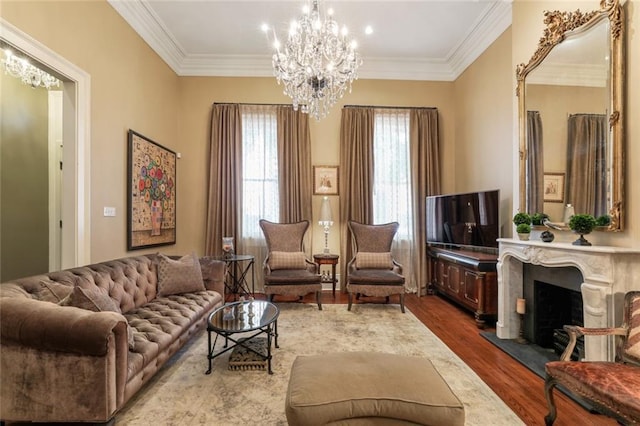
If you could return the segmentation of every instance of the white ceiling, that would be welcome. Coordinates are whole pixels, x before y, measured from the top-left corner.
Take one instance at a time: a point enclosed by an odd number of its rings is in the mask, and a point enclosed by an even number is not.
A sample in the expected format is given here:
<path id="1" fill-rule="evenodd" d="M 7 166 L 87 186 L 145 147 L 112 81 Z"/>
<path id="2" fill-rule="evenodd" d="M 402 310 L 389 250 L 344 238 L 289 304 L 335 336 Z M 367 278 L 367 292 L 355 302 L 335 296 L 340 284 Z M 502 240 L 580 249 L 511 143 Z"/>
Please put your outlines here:
<path id="1" fill-rule="evenodd" d="M 363 64 L 359 71 L 360 78 L 454 81 L 511 23 L 511 0 L 320 0 L 320 7 L 333 7 L 336 21 L 347 26 L 351 34 L 358 42 Z M 284 39 L 290 21 L 300 15 L 306 0 L 198 0 L 109 0 L 111 5 L 179 76 L 272 76 L 270 43 L 260 28 L 264 22 L 275 28 L 280 39 Z M 364 28 L 370 24 L 375 31 L 370 35 L 364 35 Z"/>

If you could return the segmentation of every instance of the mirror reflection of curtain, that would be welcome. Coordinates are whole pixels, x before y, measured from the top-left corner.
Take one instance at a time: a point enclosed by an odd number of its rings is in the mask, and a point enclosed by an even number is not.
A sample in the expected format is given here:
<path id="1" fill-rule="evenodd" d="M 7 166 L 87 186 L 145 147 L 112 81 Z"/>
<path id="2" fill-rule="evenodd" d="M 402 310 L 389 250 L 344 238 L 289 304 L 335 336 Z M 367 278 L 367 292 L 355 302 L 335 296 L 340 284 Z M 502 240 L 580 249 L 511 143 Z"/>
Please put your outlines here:
<path id="1" fill-rule="evenodd" d="M 567 162 L 566 188 L 567 202 L 574 205 L 576 213 L 590 213 L 597 217 L 608 213 L 607 208 L 607 129 L 608 131 L 606 116 L 602 114 L 575 114 L 569 116 L 568 123 Z"/>
<path id="2" fill-rule="evenodd" d="M 544 212 L 544 201 L 543 186 L 544 182 L 543 137 L 542 120 L 539 111 L 527 111 L 527 150 L 526 181 L 528 181 L 526 198 L 527 202 L 527 209 L 529 213 Z"/>

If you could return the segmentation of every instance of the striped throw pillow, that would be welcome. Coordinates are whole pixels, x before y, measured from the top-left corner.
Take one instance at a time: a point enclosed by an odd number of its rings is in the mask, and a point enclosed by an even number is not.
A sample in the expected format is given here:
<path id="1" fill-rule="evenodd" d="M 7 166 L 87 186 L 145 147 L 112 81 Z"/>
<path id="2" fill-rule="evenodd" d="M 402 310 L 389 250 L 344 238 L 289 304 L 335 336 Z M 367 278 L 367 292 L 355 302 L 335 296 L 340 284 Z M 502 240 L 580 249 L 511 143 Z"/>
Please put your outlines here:
<path id="1" fill-rule="evenodd" d="M 356 260 L 355 264 L 357 269 L 393 269 L 393 264 L 391 254 L 390 252 L 358 252 L 356 255 Z"/>
<path id="2" fill-rule="evenodd" d="M 306 269 L 307 265 L 305 260 L 306 258 L 304 252 L 292 252 L 272 251 L 269 255 L 269 266 L 271 270 L 286 269 Z"/>

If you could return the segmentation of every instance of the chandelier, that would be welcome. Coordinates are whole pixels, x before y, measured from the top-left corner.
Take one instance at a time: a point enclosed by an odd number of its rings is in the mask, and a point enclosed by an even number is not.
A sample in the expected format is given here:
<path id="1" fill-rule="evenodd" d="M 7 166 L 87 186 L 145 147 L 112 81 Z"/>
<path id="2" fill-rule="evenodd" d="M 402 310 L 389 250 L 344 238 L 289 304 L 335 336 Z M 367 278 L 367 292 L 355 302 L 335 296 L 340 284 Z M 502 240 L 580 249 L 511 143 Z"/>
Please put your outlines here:
<path id="1" fill-rule="evenodd" d="M 13 77 L 20 78 L 23 83 L 29 85 L 34 89 L 40 86 L 49 89 L 52 87 L 59 87 L 60 83 L 58 79 L 44 71 L 29 63 L 26 59 L 15 56 L 9 49 L 4 51 L 4 58 L 1 60 L 5 73 Z"/>
<path id="2" fill-rule="evenodd" d="M 324 18 L 320 13 L 317 0 L 311 0 L 303 9 L 303 14 L 290 25 L 286 44 L 282 45 L 273 30 L 273 46 L 275 50 L 272 62 L 275 76 L 278 82 L 284 84 L 284 93 L 293 99 L 293 108 L 312 115 L 318 120 L 326 116 L 331 108 L 351 87 L 353 80 L 357 79 L 357 68 L 363 63 L 356 49 L 357 43 L 349 38 L 346 26 L 340 27 L 333 17 L 333 9 L 328 9 Z M 269 28 L 264 24 L 262 28 L 266 33 Z"/>

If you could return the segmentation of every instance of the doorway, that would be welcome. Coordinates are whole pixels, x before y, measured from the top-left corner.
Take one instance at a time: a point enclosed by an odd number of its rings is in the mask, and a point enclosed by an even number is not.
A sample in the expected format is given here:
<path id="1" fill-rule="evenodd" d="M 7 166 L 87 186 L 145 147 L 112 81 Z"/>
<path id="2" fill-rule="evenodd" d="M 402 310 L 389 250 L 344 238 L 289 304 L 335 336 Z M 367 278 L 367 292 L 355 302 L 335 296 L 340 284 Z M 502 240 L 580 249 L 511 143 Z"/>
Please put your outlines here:
<path id="1" fill-rule="evenodd" d="M 40 266 L 32 273 L 39 273 L 54 269 L 63 269 L 90 263 L 90 188 L 89 184 L 90 168 L 90 75 L 45 46 L 0 18 L 0 44 L 11 48 L 15 53 L 29 57 L 32 63 L 60 79 L 63 83 L 61 92 L 62 116 L 61 132 L 64 140 L 62 155 L 64 170 L 60 184 L 60 215 L 63 225 L 60 232 L 59 258 L 48 259 L 49 228 L 48 224 L 41 239 L 47 242 L 46 266 Z M 3 242 L 0 246 L 0 263 L 4 271 L 5 260 L 14 262 L 22 260 L 11 257 L 10 246 L 4 244 L 6 233 L 11 225 L 5 220 L 5 211 L 9 211 L 3 202 L 0 217 L 1 224 L 0 235 Z M 55 201 L 49 201 L 49 187 L 47 182 L 45 192 L 46 223 L 49 223 L 48 212 L 50 203 Z M 0 270 L 0 283 L 17 276 L 5 276 Z M 19 206 L 26 213 L 32 213 L 27 205 Z M 23 268 L 18 273 L 23 276 L 29 273 Z M 26 264 L 30 260 L 28 256 L 22 255 Z M 34 240 L 26 240 L 26 244 L 36 244 Z M 12 237 L 20 239 L 20 235 Z M 19 188 L 13 188 L 19 193 Z M 1 96 L 5 96 L 4 89 Z M 49 166 L 45 165 L 47 171 Z"/>

